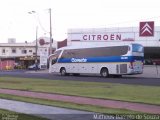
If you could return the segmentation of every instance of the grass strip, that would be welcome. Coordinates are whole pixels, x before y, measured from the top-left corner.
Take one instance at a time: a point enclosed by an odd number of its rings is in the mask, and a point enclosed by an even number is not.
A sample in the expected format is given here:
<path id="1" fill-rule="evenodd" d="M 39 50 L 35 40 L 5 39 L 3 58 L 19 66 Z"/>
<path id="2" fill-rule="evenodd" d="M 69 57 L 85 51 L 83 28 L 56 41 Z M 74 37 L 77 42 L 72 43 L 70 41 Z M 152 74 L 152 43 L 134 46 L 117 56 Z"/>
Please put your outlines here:
<path id="1" fill-rule="evenodd" d="M 5 77 L 1 77 L 0 80 L 0 88 L 14 89 L 30 91 L 34 91 L 52 93 L 56 93 L 60 94 L 69 95 L 79 96 L 95 98 L 106 99 L 110 99 L 126 101 L 133 102 L 138 102 L 143 103 L 160 105 L 160 87 L 154 86 L 149 86 L 131 85 L 112 83 L 90 82 L 89 82 L 62 80 L 51 80 L 41 79 L 27 78 Z"/>
<path id="2" fill-rule="evenodd" d="M 12 100 L 14 100 L 26 102 L 38 104 L 51 106 L 58 107 L 73 109 L 81 110 L 86 111 L 94 112 L 98 113 L 111 114 L 140 114 L 140 112 L 133 111 L 124 109 L 115 109 L 103 107 L 88 105 L 77 104 L 73 103 L 65 102 L 50 100 L 39 99 L 35 98 L 23 97 L 13 95 L 1 94 L 0 93 L 0 98 Z"/>

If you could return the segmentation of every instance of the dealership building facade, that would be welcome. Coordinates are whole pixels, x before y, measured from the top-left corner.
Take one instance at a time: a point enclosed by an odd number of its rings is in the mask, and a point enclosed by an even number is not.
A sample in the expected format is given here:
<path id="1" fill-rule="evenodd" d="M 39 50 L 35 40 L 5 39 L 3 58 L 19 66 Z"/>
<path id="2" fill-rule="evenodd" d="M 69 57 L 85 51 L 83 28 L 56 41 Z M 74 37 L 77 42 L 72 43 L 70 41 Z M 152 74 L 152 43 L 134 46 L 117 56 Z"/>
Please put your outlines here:
<path id="1" fill-rule="evenodd" d="M 140 25 L 140 27 L 134 27 L 108 28 L 98 28 L 80 29 L 69 29 L 68 32 L 68 45 L 77 46 L 91 45 L 98 46 L 109 46 L 126 45 L 132 43 L 138 43 L 143 45 L 144 47 L 144 56 L 147 62 L 148 61 L 152 60 L 157 63 L 155 64 L 160 64 L 160 27 L 156 26 L 155 28 L 154 26 L 154 22 L 141 22 Z"/>

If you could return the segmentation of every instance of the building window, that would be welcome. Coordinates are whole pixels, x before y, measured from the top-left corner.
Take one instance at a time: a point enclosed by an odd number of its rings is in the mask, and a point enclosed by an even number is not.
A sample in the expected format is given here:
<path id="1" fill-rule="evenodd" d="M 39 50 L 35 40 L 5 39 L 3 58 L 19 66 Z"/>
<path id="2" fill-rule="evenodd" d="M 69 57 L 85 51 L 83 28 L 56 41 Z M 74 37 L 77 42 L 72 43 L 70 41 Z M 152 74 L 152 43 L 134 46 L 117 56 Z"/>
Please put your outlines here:
<path id="1" fill-rule="evenodd" d="M 2 53 L 5 53 L 6 52 L 5 49 L 2 49 Z"/>
<path id="2" fill-rule="evenodd" d="M 27 54 L 27 50 L 22 50 L 22 54 Z"/>
<path id="3" fill-rule="evenodd" d="M 29 52 L 32 52 L 32 50 L 29 50 Z"/>
<path id="4" fill-rule="evenodd" d="M 16 53 L 16 48 L 12 48 L 12 53 Z"/>

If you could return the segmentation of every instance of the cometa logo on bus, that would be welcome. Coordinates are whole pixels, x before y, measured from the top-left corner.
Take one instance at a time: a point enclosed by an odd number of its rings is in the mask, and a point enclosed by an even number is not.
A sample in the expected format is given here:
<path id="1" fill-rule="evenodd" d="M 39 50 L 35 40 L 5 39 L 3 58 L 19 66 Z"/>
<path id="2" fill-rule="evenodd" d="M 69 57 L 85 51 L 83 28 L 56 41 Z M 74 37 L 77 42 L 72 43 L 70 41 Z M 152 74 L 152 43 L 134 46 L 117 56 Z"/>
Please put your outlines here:
<path id="1" fill-rule="evenodd" d="M 80 59 L 73 58 L 72 57 L 71 62 L 87 62 L 87 59 L 84 58 Z"/>

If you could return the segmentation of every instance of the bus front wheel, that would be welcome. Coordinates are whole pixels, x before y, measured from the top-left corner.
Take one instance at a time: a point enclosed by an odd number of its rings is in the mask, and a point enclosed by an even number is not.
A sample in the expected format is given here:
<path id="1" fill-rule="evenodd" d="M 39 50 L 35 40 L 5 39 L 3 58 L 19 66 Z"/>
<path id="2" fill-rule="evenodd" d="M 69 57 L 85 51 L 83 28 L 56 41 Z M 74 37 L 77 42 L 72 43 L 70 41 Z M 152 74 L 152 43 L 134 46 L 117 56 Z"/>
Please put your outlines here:
<path id="1" fill-rule="evenodd" d="M 107 68 L 102 68 L 100 74 L 101 76 L 106 78 L 107 77 L 109 76 L 109 73 Z"/>
<path id="2" fill-rule="evenodd" d="M 66 74 L 66 69 L 65 68 L 61 68 L 60 72 L 62 76 L 65 76 Z"/>

